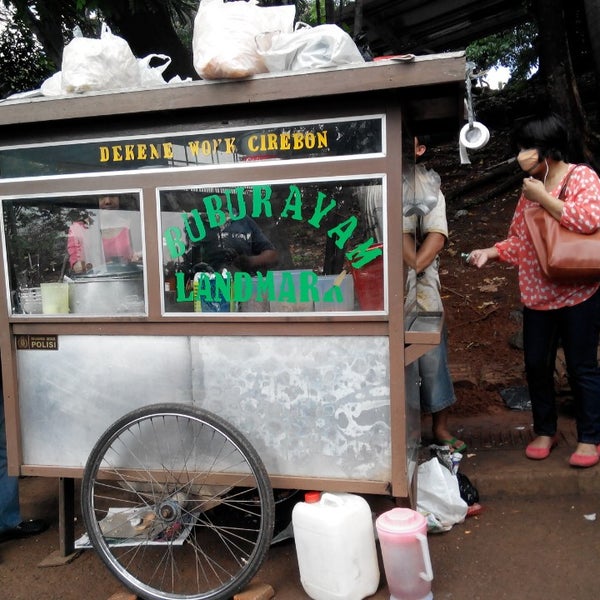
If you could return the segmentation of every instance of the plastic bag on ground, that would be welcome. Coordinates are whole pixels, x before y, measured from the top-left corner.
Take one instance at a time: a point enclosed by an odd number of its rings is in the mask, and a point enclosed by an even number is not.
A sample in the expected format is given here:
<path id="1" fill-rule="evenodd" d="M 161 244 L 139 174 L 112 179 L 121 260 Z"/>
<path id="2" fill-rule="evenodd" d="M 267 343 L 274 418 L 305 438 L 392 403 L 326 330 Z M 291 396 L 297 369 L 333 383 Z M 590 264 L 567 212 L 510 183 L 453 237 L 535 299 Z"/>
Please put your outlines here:
<path id="1" fill-rule="evenodd" d="M 63 52 L 61 84 L 63 93 L 80 93 L 90 91 L 100 91 L 139 87 L 141 83 L 141 76 L 137 61 L 128 44 L 123 38 L 113 35 L 108 26 L 103 23 L 101 35 L 99 39 L 76 37 L 66 45 Z"/>
<path id="2" fill-rule="evenodd" d="M 353 40 L 342 28 L 332 24 L 325 24 L 314 27 L 299 22 L 294 32 L 273 32 L 261 34 L 257 39 L 258 50 L 270 72 L 294 71 L 339 66 L 356 63 L 365 63 L 364 58 Z"/>
<path id="3" fill-rule="evenodd" d="M 257 49 L 255 38 L 260 34 L 267 32 L 292 32 L 295 13 L 295 5 L 267 7 L 257 6 L 256 0 L 247 2 L 242 0 L 224 3 L 223 0 L 202 0 L 195 18 L 192 43 L 194 68 L 200 77 L 208 79 L 244 78 L 255 74 L 267 72 L 267 68 Z"/>
<path id="4" fill-rule="evenodd" d="M 479 495 L 478 491 L 467 476 L 459 472 L 456 475 L 458 479 L 459 487 L 459 491 L 461 496 L 468 506 L 471 506 L 479 502 Z"/>
<path id="5" fill-rule="evenodd" d="M 439 462 L 438 458 L 433 458 L 418 466 L 417 493 L 417 511 L 429 518 L 427 523 L 434 522 L 436 526 L 429 529 L 431 533 L 451 530 L 453 525 L 464 521 L 469 507 L 460 494 L 458 478 Z M 427 516 L 431 514 L 432 520 Z"/>
<path id="6" fill-rule="evenodd" d="M 502 399 L 507 407 L 513 410 L 530 411 L 532 407 L 528 389 L 526 386 L 515 386 L 503 389 L 499 392 Z"/>

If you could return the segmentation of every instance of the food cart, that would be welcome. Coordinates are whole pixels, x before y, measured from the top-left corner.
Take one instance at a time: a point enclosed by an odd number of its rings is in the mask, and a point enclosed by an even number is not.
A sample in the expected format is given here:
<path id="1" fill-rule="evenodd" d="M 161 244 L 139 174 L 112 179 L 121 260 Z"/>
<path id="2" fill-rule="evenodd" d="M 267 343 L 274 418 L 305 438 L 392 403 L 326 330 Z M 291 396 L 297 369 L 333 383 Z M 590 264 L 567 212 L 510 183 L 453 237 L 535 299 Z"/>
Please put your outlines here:
<path id="1" fill-rule="evenodd" d="M 84 516 L 92 542 L 115 575 L 145 598 L 226 598 L 255 572 L 247 566 L 263 559 L 273 522 L 271 490 L 313 489 L 387 495 L 413 502 L 421 422 L 414 360 L 439 343 L 443 314 L 418 314 L 402 260 L 402 206 L 409 204 L 415 133 L 457 133 L 463 112 L 464 54 L 450 53 L 400 61 L 393 59 L 305 73 L 265 74 L 241 81 L 197 82 L 72 97 L 14 99 L 0 103 L 0 196 L 3 220 L 0 309 L 5 316 L 0 334 L 10 473 L 59 478 L 61 552 L 73 550 L 73 484 L 81 477 Z M 135 531 L 153 529 L 157 554 L 198 527 L 204 513 L 216 532 L 219 512 L 240 502 L 257 530 L 232 577 L 189 589 L 162 574 L 159 583 L 118 554 L 113 538 L 135 538 Z M 120 518 L 128 502 L 144 504 L 152 510 Z M 110 537 L 106 523 L 133 531 Z M 256 259 L 265 249 L 274 251 L 265 262 Z M 105 198 L 117 198 L 116 207 L 104 208 Z"/>

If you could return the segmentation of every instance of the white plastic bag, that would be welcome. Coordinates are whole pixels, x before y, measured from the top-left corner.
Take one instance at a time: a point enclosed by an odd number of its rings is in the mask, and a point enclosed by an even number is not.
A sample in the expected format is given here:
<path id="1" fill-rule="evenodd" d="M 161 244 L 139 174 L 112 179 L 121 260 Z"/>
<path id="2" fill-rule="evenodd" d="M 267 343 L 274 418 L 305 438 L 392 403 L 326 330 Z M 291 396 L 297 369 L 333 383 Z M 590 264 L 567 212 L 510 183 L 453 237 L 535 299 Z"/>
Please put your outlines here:
<path id="1" fill-rule="evenodd" d="M 296 71 L 310 69 L 339 66 L 355 63 L 363 63 L 364 59 L 354 41 L 342 28 L 332 24 L 325 24 L 312 27 L 299 22 L 294 32 L 289 33 L 281 32 L 262 34 L 257 39 L 258 50 L 270 72 Z"/>
<path id="2" fill-rule="evenodd" d="M 171 58 L 163 54 L 151 54 L 143 58 L 137 59 L 140 76 L 140 85 L 143 87 L 150 87 L 163 85 L 169 83 L 177 83 L 185 81 L 191 81 L 191 78 L 183 79 L 176 75 L 168 81 L 165 80 L 163 74 L 171 62 Z M 58 96 L 67 94 L 62 85 L 62 72 L 60 70 L 43 82 L 40 88 L 41 95 L 49 97 Z M 164 62 L 156 66 L 151 66 L 150 63 L 155 58 Z"/>
<path id="3" fill-rule="evenodd" d="M 40 90 L 43 96 L 51 97 L 63 95 L 64 93 L 62 87 L 62 73 L 63 72 L 59 71 L 50 77 L 45 80 L 41 85 Z"/>
<path id="4" fill-rule="evenodd" d="M 267 32 L 292 32 L 295 13 L 295 5 L 268 7 L 259 7 L 255 0 L 229 2 L 225 3 L 221 0 L 201 0 L 198 12 L 195 19 L 192 44 L 193 48 L 193 61 L 196 72 L 205 79 L 242 78 L 267 71 L 264 61 L 258 52 L 255 39 L 259 34 Z"/>
<path id="5" fill-rule="evenodd" d="M 435 523 L 439 523 L 439 528 L 432 531 L 447 531 L 455 524 L 464 521 L 468 510 L 468 505 L 462 498 L 460 494 L 459 485 L 457 476 L 452 474 L 446 467 L 442 466 L 438 458 L 434 457 L 428 461 L 419 465 L 417 477 L 417 511 L 426 516 L 433 515 Z"/>
<path id="6" fill-rule="evenodd" d="M 66 93 L 80 93 L 90 91 L 99 91 L 139 87 L 141 83 L 140 71 L 137 61 L 128 44 L 123 38 L 113 35 L 108 26 L 103 24 L 100 38 L 96 39 L 81 37 L 76 37 L 66 45 L 63 52 L 62 67 L 62 90 Z"/>
<path id="7" fill-rule="evenodd" d="M 144 87 L 150 87 L 167 83 L 163 76 L 164 71 L 167 69 L 171 62 L 171 58 L 169 56 L 162 54 L 150 54 L 143 58 L 137 59 L 137 61 L 140 72 L 141 85 Z M 160 65 L 153 67 L 150 64 L 153 59 L 157 59 L 163 61 Z"/>

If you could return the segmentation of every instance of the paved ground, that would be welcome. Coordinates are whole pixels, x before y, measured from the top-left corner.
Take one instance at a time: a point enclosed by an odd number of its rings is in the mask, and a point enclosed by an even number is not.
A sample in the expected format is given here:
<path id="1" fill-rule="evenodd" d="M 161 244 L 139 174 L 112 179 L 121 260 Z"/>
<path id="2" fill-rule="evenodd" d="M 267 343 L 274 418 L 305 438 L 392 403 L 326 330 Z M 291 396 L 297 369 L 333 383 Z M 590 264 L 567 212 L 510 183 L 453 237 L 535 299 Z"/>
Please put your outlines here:
<path id="1" fill-rule="evenodd" d="M 470 447 L 460 468 L 479 489 L 484 512 L 455 526 L 447 533 L 429 535 L 430 552 L 434 571 L 433 591 L 435 600 L 539 600 L 595 600 L 599 597 L 597 572 L 600 555 L 600 466 L 584 471 L 568 467 L 568 457 L 575 443 L 573 422 L 567 418 L 561 419 L 561 438 L 559 446 L 546 461 L 537 462 L 524 459 L 523 448 L 531 438 L 530 413 L 511 412 L 496 416 L 461 419 L 453 425 Z M 7 600 L 105 600 L 123 589 L 106 570 L 92 551 L 86 551 L 69 564 L 59 567 L 43 568 L 38 565 L 58 547 L 57 520 L 57 484 L 55 480 L 27 478 L 22 480 L 23 511 L 26 516 L 45 516 L 53 523 L 51 529 L 37 538 L 0 544 L 0 597 Z M 307 598 L 300 585 L 293 540 L 272 548 L 257 578 L 275 588 L 277 600 L 299 600 Z M 373 600 L 389 600 L 383 569 L 382 580 Z M 386 498 L 369 499 L 378 513 L 392 506 Z"/>

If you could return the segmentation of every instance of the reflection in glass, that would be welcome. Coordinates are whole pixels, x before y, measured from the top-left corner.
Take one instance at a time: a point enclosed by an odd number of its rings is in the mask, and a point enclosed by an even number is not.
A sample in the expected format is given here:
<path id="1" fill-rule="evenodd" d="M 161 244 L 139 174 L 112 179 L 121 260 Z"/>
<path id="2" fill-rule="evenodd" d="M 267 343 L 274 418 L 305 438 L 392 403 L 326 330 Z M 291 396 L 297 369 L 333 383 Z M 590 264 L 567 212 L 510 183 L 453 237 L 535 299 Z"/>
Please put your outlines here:
<path id="1" fill-rule="evenodd" d="M 141 252 L 135 251 L 132 236 L 132 223 L 135 219 L 127 205 L 127 199 L 118 195 L 112 194 L 100 196 L 96 208 L 88 210 L 77 220 L 72 223 L 68 230 L 67 247 L 70 268 L 73 276 L 90 275 L 98 275 L 108 273 L 120 273 L 128 271 L 137 271 L 137 265 L 141 259 Z"/>
<path id="2" fill-rule="evenodd" d="M 352 180 L 265 184 L 219 188 L 165 189 L 160 191 L 163 253 L 164 299 L 166 312 L 282 312 L 383 310 L 383 250 L 373 235 L 372 227 L 366 217 L 363 200 L 366 190 L 374 197 L 382 195 L 382 179 Z"/>
<path id="3" fill-rule="evenodd" d="M 138 196 L 134 194 L 106 194 L 63 197 L 47 197 L 6 200 L 2 203 L 12 307 L 13 313 L 38 314 L 60 314 L 71 313 L 101 315 L 145 312 L 144 295 L 141 228 Z"/>

